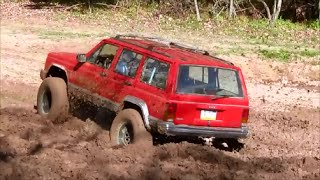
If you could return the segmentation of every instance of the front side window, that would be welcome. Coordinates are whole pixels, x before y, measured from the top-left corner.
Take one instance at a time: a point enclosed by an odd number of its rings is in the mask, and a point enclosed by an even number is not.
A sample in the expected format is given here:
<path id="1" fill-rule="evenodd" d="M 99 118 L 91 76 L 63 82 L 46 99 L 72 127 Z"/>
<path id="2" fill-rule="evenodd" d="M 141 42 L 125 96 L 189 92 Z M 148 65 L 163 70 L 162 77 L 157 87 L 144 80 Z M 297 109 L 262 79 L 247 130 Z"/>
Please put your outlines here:
<path id="1" fill-rule="evenodd" d="M 115 71 L 120 74 L 131 77 L 134 77 L 138 68 L 140 62 L 142 58 L 142 55 L 129 50 L 124 49 L 122 52 L 116 67 Z"/>
<path id="2" fill-rule="evenodd" d="M 221 68 L 201 66 L 194 66 L 184 65 L 180 66 L 177 84 L 177 92 L 181 94 L 190 94 L 211 95 L 233 97 L 243 97 L 242 87 L 241 86 L 241 82 L 239 78 L 238 72 L 234 70 Z"/>
<path id="3" fill-rule="evenodd" d="M 115 56 L 118 49 L 118 47 L 110 44 L 104 44 L 98 48 L 88 59 L 88 62 L 95 64 L 96 64 L 107 69 L 110 67 L 111 63 Z"/>
<path id="4" fill-rule="evenodd" d="M 141 79 L 141 81 L 150 85 L 161 89 L 165 89 L 167 84 L 168 73 L 170 65 L 167 63 L 162 62 L 151 58 L 148 58 L 145 63 L 143 69 Z"/>

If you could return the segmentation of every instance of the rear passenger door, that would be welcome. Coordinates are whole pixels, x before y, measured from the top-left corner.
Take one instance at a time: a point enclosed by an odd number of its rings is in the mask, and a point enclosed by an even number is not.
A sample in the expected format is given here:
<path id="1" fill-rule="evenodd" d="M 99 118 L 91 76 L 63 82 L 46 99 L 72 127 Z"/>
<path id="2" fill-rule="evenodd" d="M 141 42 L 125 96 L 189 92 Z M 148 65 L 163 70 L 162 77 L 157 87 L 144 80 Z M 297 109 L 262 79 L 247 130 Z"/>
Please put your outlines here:
<path id="1" fill-rule="evenodd" d="M 135 90 L 135 79 L 137 75 L 138 69 L 143 56 L 141 53 L 129 49 L 123 48 L 118 59 L 113 67 L 111 67 L 108 78 L 108 80 L 104 82 L 105 83 L 101 85 L 108 88 L 101 88 L 103 91 L 100 92 L 102 96 L 106 97 L 111 100 L 115 102 L 121 102 L 126 95 L 130 92 L 134 92 Z"/>
<path id="2" fill-rule="evenodd" d="M 155 58 L 147 57 L 143 65 L 139 79 L 137 83 L 137 87 L 135 91 L 139 97 L 143 97 L 143 99 L 146 103 L 149 109 L 149 113 L 156 117 L 162 117 L 164 112 L 165 105 L 167 97 L 166 95 L 169 88 L 169 83 L 170 64 L 167 62 L 161 61 Z"/>

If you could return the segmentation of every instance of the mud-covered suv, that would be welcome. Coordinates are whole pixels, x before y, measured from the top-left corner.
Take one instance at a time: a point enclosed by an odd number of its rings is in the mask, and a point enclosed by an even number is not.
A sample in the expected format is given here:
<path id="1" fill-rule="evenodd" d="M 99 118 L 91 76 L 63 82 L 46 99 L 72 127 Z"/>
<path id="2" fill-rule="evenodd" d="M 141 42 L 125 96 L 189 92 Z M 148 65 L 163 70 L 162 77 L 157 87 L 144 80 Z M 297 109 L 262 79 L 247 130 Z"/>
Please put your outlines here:
<path id="1" fill-rule="evenodd" d="M 152 140 L 152 134 L 160 134 L 172 137 L 178 136 L 207 137 L 236 139 L 247 137 L 248 131 L 247 124 L 249 112 L 249 103 L 244 78 L 240 68 L 229 62 L 212 56 L 206 51 L 157 38 L 128 35 L 118 35 L 103 40 L 85 54 L 81 54 L 61 52 L 52 52 L 48 54 L 44 69 L 39 73 L 43 81 L 39 89 L 37 99 L 37 109 L 39 114 L 56 122 L 65 121 L 70 109 L 69 103 L 71 95 L 85 99 L 116 113 L 110 129 L 111 142 L 115 145 L 124 145 Z"/>

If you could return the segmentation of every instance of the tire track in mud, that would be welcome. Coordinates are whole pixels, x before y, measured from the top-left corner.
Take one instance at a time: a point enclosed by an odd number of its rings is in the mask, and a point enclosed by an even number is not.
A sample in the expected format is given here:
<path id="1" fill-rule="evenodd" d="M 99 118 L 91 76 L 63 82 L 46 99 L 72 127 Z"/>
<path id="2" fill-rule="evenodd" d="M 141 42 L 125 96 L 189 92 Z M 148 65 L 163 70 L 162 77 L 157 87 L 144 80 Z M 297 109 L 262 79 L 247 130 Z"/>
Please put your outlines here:
<path id="1" fill-rule="evenodd" d="M 84 122 L 72 116 L 65 124 L 54 125 L 49 121 L 41 118 L 34 110 L 17 108 L 2 108 L 0 114 L 0 179 L 5 178 L 11 179 L 21 177 L 25 179 L 64 178 L 81 179 L 166 179 L 170 178 L 177 179 L 206 179 L 210 178 L 229 179 L 283 179 L 283 177 L 294 179 L 315 179 L 320 177 L 320 172 L 318 168 L 320 166 L 319 143 L 313 142 L 317 136 L 320 129 L 319 123 L 315 120 L 305 126 L 305 119 L 319 115 L 315 109 L 299 109 L 296 114 L 282 112 L 273 114 L 253 112 L 251 118 L 254 123 L 253 134 L 249 139 L 244 140 L 245 147 L 238 152 L 229 152 L 220 150 L 213 147 L 190 143 L 171 143 L 149 147 L 143 145 L 138 147 L 133 145 L 125 148 L 110 148 L 108 132 L 89 119 Z M 309 137 L 299 138 L 298 130 L 314 135 Z M 278 134 L 274 133 L 275 127 L 270 124 L 278 126 Z M 297 146 L 300 140 L 306 146 Z M 285 138 L 284 133 L 291 136 Z M 289 149 L 296 146 L 296 149 Z M 288 123 L 292 124 L 288 128 Z M 280 144 L 278 142 L 282 138 Z"/>

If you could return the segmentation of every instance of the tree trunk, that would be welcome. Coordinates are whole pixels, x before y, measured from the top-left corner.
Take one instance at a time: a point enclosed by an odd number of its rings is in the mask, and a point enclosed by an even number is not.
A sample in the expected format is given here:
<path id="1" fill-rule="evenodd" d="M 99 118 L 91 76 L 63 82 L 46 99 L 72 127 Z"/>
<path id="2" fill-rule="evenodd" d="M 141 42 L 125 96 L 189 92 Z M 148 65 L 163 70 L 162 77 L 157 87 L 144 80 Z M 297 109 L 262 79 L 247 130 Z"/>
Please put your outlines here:
<path id="1" fill-rule="evenodd" d="M 199 10 L 197 0 L 194 0 L 196 12 L 198 22 L 199 21 L 201 21 L 200 13 Z"/>
<path id="2" fill-rule="evenodd" d="M 318 11 L 319 15 L 318 19 L 320 22 L 320 0 L 318 0 Z"/>
<path id="3" fill-rule="evenodd" d="M 231 18 L 234 14 L 234 0 L 230 0 L 229 3 L 229 18 Z"/>
<path id="4" fill-rule="evenodd" d="M 276 8 L 277 2 L 277 0 L 274 0 L 273 6 L 272 17 L 272 21 L 270 22 L 274 21 L 275 17 Z"/>
<path id="5" fill-rule="evenodd" d="M 274 0 L 273 11 L 272 18 L 269 24 L 271 25 L 269 26 L 273 26 L 275 22 L 278 18 L 280 13 L 282 4 L 282 0 Z"/>
<path id="6" fill-rule="evenodd" d="M 92 13 L 91 2 L 91 0 L 88 0 L 88 4 L 89 12 Z"/>
<path id="7" fill-rule="evenodd" d="M 278 1 L 275 14 L 275 20 L 277 20 L 279 16 L 281 9 L 282 4 L 282 0 L 278 0 Z"/>

